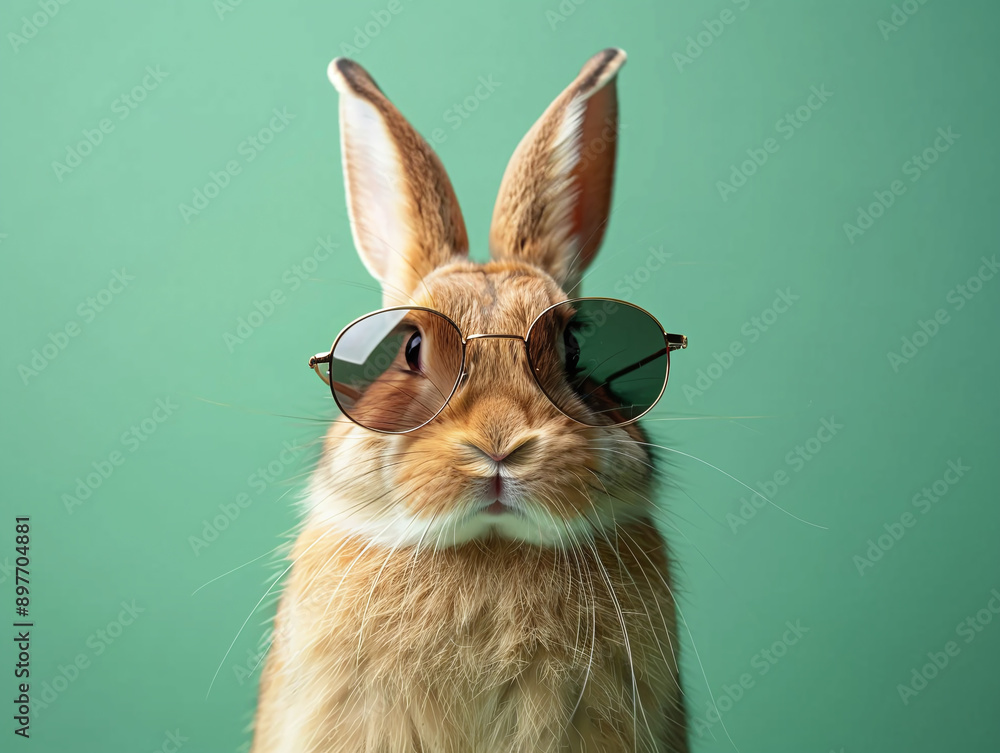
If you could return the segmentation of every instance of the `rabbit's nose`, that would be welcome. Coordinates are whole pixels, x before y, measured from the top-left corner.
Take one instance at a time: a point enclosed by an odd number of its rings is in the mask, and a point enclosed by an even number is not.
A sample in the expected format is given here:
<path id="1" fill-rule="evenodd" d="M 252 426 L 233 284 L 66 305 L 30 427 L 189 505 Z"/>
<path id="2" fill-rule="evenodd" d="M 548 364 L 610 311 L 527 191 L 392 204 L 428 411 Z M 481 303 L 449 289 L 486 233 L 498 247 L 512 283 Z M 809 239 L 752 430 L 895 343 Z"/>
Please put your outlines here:
<path id="1" fill-rule="evenodd" d="M 488 442 L 468 440 L 463 443 L 471 449 L 497 463 L 506 462 L 511 463 L 526 453 L 535 441 L 535 437 L 528 437 L 513 441 L 500 448 Z"/>

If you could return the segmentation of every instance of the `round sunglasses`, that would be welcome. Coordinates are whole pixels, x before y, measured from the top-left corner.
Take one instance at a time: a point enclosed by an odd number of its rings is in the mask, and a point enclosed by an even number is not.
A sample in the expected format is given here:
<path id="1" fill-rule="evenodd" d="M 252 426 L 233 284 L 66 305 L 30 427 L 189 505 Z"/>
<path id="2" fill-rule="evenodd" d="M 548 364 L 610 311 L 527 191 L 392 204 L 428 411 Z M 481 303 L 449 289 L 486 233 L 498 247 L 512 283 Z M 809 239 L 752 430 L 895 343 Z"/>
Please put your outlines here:
<path id="1" fill-rule="evenodd" d="M 374 311 L 348 324 L 334 341 L 330 351 L 310 357 L 309 364 L 329 387 L 340 410 L 354 423 L 377 432 L 400 435 L 423 427 L 439 415 L 468 375 L 465 368 L 469 342 L 490 338 L 522 340 L 530 370 L 539 389 L 559 412 L 582 425 L 611 427 L 632 424 L 652 409 L 666 389 L 671 351 L 687 347 L 687 336 L 667 333 L 650 313 L 632 303 L 610 298 L 576 298 L 557 303 L 540 312 L 524 334 L 465 334 L 448 316 L 427 307 L 401 306 Z"/>

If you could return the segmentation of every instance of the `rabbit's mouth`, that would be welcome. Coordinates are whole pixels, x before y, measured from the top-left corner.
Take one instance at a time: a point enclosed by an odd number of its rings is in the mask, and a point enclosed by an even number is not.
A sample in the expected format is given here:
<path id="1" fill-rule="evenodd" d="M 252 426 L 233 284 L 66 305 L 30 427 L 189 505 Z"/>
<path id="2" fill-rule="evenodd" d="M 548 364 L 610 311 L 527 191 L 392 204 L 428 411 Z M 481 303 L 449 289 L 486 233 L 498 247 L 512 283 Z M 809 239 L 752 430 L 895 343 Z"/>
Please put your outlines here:
<path id="1" fill-rule="evenodd" d="M 505 484 L 502 476 L 498 473 L 490 478 L 486 498 L 487 504 L 477 512 L 492 516 L 507 514 L 518 514 L 517 509 L 504 499 L 508 496 L 508 488 L 509 484 Z"/>

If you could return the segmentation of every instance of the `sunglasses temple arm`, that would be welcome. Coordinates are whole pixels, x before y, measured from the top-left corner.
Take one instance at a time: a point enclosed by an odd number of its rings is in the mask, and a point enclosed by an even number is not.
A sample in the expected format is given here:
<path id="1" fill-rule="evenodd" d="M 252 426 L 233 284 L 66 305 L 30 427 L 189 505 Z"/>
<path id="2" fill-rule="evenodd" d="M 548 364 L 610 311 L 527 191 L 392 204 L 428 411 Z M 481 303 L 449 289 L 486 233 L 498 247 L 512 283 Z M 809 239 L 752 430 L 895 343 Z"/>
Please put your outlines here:
<path id="1" fill-rule="evenodd" d="M 661 357 L 667 353 L 669 349 L 665 348 L 637 362 L 625 367 L 605 378 L 603 382 L 609 383 L 636 370 Z"/>
<path id="2" fill-rule="evenodd" d="M 672 335 L 664 332 L 664 335 L 667 339 L 667 347 L 657 351 L 652 356 L 647 356 L 640 361 L 617 371 L 603 381 L 607 382 L 612 382 L 617 379 L 631 373 L 637 369 L 640 369 L 648 363 L 673 350 L 679 350 L 687 347 L 687 335 Z"/>
<path id="3" fill-rule="evenodd" d="M 609 383 L 636 370 L 671 351 L 687 347 L 687 337 L 683 335 L 678 335 L 666 334 L 667 342 L 667 347 L 643 359 L 638 362 L 619 370 L 603 380 Z"/>
<path id="4" fill-rule="evenodd" d="M 328 375 L 324 374 L 320 368 L 320 364 L 325 363 L 331 363 L 332 359 L 332 352 L 320 353 L 310 357 L 308 364 L 327 385 L 330 386 L 330 379 Z"/>

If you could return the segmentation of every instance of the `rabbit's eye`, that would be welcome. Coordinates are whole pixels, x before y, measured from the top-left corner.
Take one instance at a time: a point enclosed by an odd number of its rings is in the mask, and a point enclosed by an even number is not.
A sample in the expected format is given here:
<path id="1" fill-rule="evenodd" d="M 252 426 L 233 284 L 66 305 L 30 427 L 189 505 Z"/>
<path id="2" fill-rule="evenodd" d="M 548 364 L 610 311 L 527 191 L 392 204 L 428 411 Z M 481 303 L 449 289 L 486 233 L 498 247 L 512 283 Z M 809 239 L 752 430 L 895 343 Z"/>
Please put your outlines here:
<path id="1" fill-rule="evenodd" d="M 415 372 L 420 372 L 420 354 L 422 339 L 420 332 L 414 332 L 406 343 L 404 350 L 406 361 L 411 370 Z"/>
<path id="2" fill-rule="evenodd" d="M 564 329 L 563 337 L 565 356 L 565 370 L 568 376 L 575 376 L 578 368 L 580 353 L 580 346 L 571 328 Z"/>

